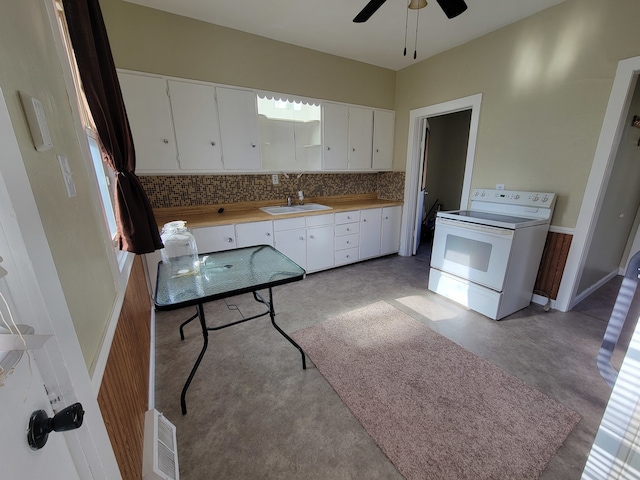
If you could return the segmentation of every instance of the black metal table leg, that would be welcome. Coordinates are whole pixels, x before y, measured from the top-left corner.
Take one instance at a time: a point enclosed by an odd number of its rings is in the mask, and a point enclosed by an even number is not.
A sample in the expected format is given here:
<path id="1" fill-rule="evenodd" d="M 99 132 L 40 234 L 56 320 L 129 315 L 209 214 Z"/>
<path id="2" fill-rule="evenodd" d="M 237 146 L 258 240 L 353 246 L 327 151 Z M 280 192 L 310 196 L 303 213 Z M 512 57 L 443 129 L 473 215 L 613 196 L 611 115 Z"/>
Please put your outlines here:
<path id="1" fill-rule="evenodd" d="M 301 347 L 290 337 L 276 324 L 275 319 L 275 310 L 273 304 L 273 299 L 272 288 L 270 287 L 268 288 L 269 294 L 269 300 L 268 302 L 255 291 L 253 292 L 255 300 L 264 304 L 268 307 L 271 321 L 272 324 L 277 331 L 293 345 L 298 349 L 302 357 L 302 361 L 303 369 L 306 369 L 306 359 L 305 354 Z"/>
<path id="2" fill-rule="evenodd" d="M 203 335 L 203 345 L 200 353 L 195 363 L 183 388 L 181 395 L 181 407 L 183 416 L 187 413 L 186 402 L 186 392 L 196 372 L 208 346 L 208 331 L 205 320 L 204 310 L 202 304 L 197 304 L 197 316 L 199 317 Z"/>
<path id="3" fill-rule="evenodd" d="M 183 330 L 184 326 L 185 326 L 193 320 L 198 317 L 198 311 L 196 308 L 196 313 L 188 319 L 181 324 L 179 328 L 181 340 L 184 340 L 184 334 Z"/>

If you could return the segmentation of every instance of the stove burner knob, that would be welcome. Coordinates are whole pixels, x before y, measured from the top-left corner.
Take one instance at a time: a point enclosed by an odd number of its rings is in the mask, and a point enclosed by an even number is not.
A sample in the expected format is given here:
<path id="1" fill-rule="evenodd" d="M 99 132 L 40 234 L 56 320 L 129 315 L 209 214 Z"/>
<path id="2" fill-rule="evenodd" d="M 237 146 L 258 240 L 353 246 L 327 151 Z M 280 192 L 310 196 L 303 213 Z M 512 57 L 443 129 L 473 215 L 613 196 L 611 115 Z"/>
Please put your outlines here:
<path id="1" fill-rule="evenodd" d="M 537 194 L 533 199 L 534 202 L 539 200 L 539 196 Z"/>
<path id="2" fill-rule="evenodd" d="M 481 196 L 484 197 L 485 196 L 485 192 L 482 192 Z"/>
<path id="3" fill-rule="evenodd" d="M 520 197 L 519 193 L 518 195 L 517 193 L 515 196 L 515 199 L 519 199 Z"/>
<path id="4" fill-rule="evenodd" d="M 546 197 L 543 197 L 542 202 L 547 202 L 548 200 L 548 196 L 544 196 Z"/>

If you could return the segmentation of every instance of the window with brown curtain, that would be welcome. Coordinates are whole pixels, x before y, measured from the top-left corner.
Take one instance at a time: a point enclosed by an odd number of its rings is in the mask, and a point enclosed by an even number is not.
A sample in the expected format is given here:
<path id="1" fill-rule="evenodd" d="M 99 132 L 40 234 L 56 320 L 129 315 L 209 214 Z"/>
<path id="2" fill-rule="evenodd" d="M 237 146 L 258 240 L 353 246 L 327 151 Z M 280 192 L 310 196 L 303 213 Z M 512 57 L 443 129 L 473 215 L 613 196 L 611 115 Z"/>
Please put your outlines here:
<path id="1" fill-rule="evenodd" d="M 136 163 L 134 145 L 103 19 L 98 0 L 62 0 L 69 38 L 74 55 L 81 86 L 98 137 L 104 160 L 114 172 L 114 206 L 117 230 L 116 239 L 120 249 L 138 254 L 148 253 L 163 247 L 151 205 L 135 172 Z"/>

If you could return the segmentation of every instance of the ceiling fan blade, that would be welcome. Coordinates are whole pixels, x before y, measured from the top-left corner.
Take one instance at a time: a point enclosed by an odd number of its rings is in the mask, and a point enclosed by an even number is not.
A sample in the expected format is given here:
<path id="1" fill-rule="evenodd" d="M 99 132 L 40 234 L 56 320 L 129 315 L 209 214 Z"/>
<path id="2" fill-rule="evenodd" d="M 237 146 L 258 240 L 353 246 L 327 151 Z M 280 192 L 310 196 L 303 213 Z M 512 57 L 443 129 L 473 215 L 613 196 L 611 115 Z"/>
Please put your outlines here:
<path id="1" fill-rule="evenodd" d="M 464 0 L 436 0 L 448 18 L 451 19 L 459 15 L 467 10 L 467 6 Z"/>
<path id="2" fill-rule="evenodd" d="M 368 4 L 359 12 L 353 20 L 353 22 L 358 23 L 362 23 L 367 21 L 387 0 L 370 0 Z"/>

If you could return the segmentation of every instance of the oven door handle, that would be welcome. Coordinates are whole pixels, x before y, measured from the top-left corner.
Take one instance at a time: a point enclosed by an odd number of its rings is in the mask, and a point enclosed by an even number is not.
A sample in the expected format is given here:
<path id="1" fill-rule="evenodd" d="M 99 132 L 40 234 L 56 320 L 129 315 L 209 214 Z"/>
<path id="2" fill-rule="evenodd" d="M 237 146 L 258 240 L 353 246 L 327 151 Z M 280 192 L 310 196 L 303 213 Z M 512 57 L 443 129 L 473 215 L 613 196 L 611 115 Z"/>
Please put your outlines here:
<path id="1" fill-rule="evenodd" d="M 468 230 L 476 231 L 492 235 L 501 236 L 513 236 L 514 231 L 510 229 L 496 227 L 468 222 L 448 219 L 440 217 L 437 223 L 448 226 Z"/>

